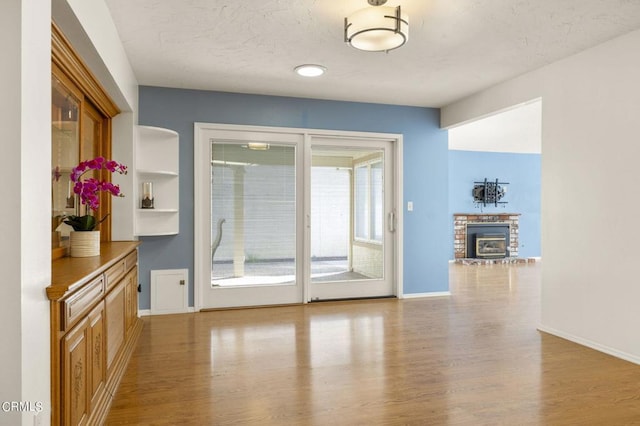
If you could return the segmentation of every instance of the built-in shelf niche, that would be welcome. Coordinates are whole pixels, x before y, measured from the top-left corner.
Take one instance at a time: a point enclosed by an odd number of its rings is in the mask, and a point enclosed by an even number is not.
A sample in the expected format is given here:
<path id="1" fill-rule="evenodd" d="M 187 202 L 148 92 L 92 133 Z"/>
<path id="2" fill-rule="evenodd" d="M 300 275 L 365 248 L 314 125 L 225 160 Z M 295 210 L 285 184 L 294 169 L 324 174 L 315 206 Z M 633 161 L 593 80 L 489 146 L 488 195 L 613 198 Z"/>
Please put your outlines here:
<path id="1" fill-rule="evenodd" d="M 177 132 L 167 129 L 148 126 L 137 126 L 136 149 L 136 195 L 135 232 L 137 236 L 151 236 L 174 235 L 179 234 L 179 136 Z M 153 188 L 154 208 L 142 208 L 142 182 L 153 182 Z"/>

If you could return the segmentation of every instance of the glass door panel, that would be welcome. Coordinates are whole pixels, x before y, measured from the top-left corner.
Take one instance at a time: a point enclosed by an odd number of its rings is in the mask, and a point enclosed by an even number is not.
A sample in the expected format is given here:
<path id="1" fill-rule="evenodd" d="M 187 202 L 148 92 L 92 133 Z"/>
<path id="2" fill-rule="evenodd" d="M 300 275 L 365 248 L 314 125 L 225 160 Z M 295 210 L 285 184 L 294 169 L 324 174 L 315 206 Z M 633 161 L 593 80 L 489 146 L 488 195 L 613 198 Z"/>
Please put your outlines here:
<path id="1" fill-rule="evenodd" d="M 296 277 L 296 147 L 288 145 L 247 143 L 212 143 L 211 227 L 212 231 L 211 260 L 211 286 L 228 288 L 248 286 L 294 285 Z"/>
<path id="2" fill-rule="evenodd" d="M 326 139 L 311 144 L 310 197 L 310 273 L 309 300 L 388 296 L 393 294 L 392 279 L 392 239 L 386 227 L 386 218 L 392 207 L 391 198 L 391 174 L 385 171 L 390 165 L 391 142 L 378 141 L 338 140 L 333 143 Z"/>
<path id="3" fill-rule="evenodd" d="M 76 206 L 72 183 L 70 177 L 72 167 L 76 166 L 79 160 L 79 100 L 53 75 L 52 82 L 52 215 L 54 219 L 54 229 L 58 227 L 60 217 L 76 214 Z"/>
<path id="4" fill-rule="evenodd" d="M 299 169 L 303 163 L 303 139 L 300 135 L 274 132 L 247 131 L 237 127 L 231 130 L 218 128 L 204 129 L 200 135 L 202 144 L 197 147 L 195 202 L 197 211 L 202 212 L 196 218 L 196 237 L 198 248 L 196 255 L 196 275 L 198 290 L 194 296 L 200 309 L 296 303 L 302 303 L 303 277 L 301 260 L 303 225 L 303 188 L 302 175 Z"/>
<path id="5" fill-rule="evenodd" d="M 52 237 L 51 241 L 52 258 L 58 258 L 63 256 L 69 245 L 69 234 L 72 228 L 63 222 L 67 216 L 79 214 L 79 204 L 73 190 L 73 183 L 70 179 L 72 168 L 77 165 L 80 155 L 80 132 L 79 117 L 80 103 L 79 99 L 60 79 L 52 75 L 52 149 L 51 158 L 52 200 L 51 225 Z"/>

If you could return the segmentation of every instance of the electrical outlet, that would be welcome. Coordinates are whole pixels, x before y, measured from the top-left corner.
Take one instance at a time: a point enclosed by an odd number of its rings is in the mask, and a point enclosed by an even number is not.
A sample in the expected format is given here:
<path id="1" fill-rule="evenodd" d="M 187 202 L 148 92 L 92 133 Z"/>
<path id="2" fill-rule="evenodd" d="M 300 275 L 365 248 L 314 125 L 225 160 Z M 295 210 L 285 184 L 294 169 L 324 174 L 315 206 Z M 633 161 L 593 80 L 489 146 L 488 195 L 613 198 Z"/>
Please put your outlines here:
<path id="1" fill-rule="evenodd" d="M 408 201 L 407 204 L 407 211 L 413 211 L 414 206 L 412 201 Z"/>

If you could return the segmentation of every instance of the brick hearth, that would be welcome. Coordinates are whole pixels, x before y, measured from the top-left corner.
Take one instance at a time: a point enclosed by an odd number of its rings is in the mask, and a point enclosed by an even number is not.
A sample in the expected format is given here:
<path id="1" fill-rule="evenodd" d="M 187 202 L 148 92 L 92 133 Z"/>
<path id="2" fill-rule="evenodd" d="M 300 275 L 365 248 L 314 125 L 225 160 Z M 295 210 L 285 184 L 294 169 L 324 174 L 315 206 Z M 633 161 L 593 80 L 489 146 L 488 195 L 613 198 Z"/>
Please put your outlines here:
<path id="1" fill-rule="evenodd" d="M 495 213 L 483 214 L 471 214 L 459 213 L 454 215 L 454 249 L 455 259 L 465 259 L 467 256 L 466 244 L 467 238 L 467 224 L 477 224 L 496 223 L 508 225 L 510 230 L 509 252 L 511 258 L 517 257 L 519 244 L 518 238 L 519 226 L 519 218 L 520 214 L 514 213 L 505 213 L 499 214 Z"/>

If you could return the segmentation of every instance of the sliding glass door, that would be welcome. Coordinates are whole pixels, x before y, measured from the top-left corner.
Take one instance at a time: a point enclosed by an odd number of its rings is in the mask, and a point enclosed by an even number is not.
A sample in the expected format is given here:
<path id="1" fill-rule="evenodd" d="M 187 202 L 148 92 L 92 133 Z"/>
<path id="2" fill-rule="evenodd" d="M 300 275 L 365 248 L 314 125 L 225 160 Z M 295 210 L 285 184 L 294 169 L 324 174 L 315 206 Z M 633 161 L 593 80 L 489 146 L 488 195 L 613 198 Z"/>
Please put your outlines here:
<path id="1" fill-rule="evenodd" d="M 393 143 L 387 140 L 348 137 L 332 138 L 327 136 L 292 132 L 263 131 L 233 126 L 229 128 L 196 131 L 198 144 L 195 160 L 196 248 L 196 306 L 200 309 L 297 303 L 332 299 L 394 296 L 394 248 Z"/>

